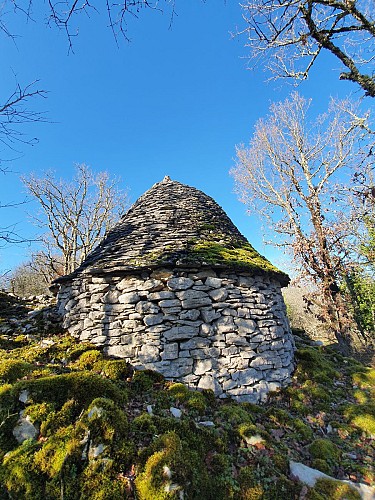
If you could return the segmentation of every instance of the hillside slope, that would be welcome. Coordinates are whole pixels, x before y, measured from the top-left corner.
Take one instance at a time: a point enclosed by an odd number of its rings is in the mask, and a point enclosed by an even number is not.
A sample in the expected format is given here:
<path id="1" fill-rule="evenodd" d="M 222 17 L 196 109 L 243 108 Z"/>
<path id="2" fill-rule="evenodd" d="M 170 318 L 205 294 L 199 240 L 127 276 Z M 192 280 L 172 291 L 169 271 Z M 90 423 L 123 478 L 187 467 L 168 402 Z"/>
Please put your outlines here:
<path id="1" fill-rule="evenodd" d="M 0 488 L 0 498 L 36 499 L 131 499 L 146 500 L 193 499 L 200 500 L 311 499 L 360 499 L 358 492 L 343 483 L 321 480 L 313 487 L 307 487 L 290 474 L 290 460 L 321 470 L 334 478 L 374 485 L 375 389 L 375 372 L 352 359 L 344 358 L 329 348 L 313 346 L 307 339 L 297 338 L 297 366 L 291 386 L 279 393 L 273 393 L 263 405 L 238 404 L 228 400 L 216 400 L 210 391 L 194 392 L 182 384 L 165 381 L 158 373 L 135 371 L 125 361 L 106 358 L 94 345 L 80 343 L 62 333 L 52 334 L 50 324 L 47 331 L 43 313 L 30 315 L 30 304 L 2 295 L 0 299 Z"/>

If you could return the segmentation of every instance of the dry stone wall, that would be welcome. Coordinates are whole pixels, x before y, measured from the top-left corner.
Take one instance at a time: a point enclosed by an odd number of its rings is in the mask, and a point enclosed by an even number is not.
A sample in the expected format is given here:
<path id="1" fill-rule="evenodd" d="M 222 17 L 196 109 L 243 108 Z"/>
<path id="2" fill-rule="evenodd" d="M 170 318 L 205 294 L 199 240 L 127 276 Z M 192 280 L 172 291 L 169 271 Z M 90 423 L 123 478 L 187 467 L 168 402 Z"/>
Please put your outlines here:
<path id="1" fill-rule="evenodd" d="M 265 275 L 253 276 L 212 270 L 177 270 L 160 269 L 121 277 L 84 275 L 60 286 L 59 299 L 59 313 L 64 316 L 64 326 L 73 335 L 102 347 L 109 355 L 127 359 L 136 369 L 151 369 L 162 373 L 166 378 L 183 382 L 193 388 L 211 389 L 221 398 L 230 396 L 240 401 L 260 402 L 268 392 L 288 384 L 293 367 L 294 344 L 286 317 L 285 307 L 280 290 L 280 283 Z"/>

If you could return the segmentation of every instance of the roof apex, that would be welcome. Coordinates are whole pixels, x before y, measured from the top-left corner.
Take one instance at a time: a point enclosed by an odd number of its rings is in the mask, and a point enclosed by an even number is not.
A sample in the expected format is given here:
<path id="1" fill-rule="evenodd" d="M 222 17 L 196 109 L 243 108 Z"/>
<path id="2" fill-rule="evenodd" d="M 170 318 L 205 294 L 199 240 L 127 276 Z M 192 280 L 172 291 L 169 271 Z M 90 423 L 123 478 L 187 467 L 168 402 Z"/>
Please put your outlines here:
<path id="1" fill-rule="evenodd" d="M 220 206 L 209 196 L 193 187 L 171 180 L 169 176 L 165 176 L 162 181 L 155 184 L 140 197 L 72 275 L 60 278 L 56 281 L 66 281 L 81 273 L 96 274 L 114 273 L 161 267 L 171 267 L 194 268 L 209 267 L 232 270 L 240 270 L 254 274 L 271 274 L 285 286 L 289 280 L 288 276 L 277 269 L 256 251 L 239 231 Z"/>

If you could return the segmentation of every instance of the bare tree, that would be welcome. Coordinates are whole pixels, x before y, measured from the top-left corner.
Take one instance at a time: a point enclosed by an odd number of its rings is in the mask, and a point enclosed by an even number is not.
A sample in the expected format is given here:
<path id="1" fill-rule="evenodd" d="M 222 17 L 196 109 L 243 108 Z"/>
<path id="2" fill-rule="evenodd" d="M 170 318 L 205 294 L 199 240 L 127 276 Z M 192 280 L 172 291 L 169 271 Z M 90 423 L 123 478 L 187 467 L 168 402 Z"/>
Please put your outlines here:
<path id="1" fill-rule="evenodd" d="M 40 227 L 49 229 L 43 239 L 45 260 L 49 260 L 51 269 L 57 271 L 59 264 L 54 257 L 57 251 L 61 254 L 63 263 L 63 273 L 68 274 L 74 271 L 92 249 L 102 238 L 123 213 L 128 203 L 128 198 L 126 193 L 118 188 L 119 180 L 110 178 L 107 172 L 101 172 L 95 175 L 85 164 L 77 165 L 75 178 L 70 182 L 60 179 L 56 179 L 52 173 L 48 173 L 42 178 L 31 175 L 22 179 L 30 194 L 38 200 L 42 210 L 40 216 L 33 216 L 34 220 Z"/>
<path id="2" fill-rule="evenodd" d="M 294 92 L 291 98 L 271 106 L 271 115 L 265 120 L 258 120 L 249 147 L 237 147 L 237 163 L 233 171 L 240 199 L 249 207 L 249 211 L 257 213 L 266 220 L 271 230 L 276 234 L 274 243 L 290 251 L 304 278 L 311 279 L 320 291 L 325 318 L 342 347 L 347 343 L 345 309 L 341 303 L 340 280 L 345 262 L 351 258 L 348 240 L 351 236 L 351 229 L 345 222 L 345 213 L 348 209 L 347 200 L 342 196 L 353 172 L 366 167 L 372 160 L 368 153 L 371 149 L 370 142 L 374 140 L 367 127 L 368 114 L 360 116 L 356 105 L 349 101 L 332 101 L 327 114 L 309 121 L 310 102 Z"/>
<path id="3" fill-rule="evenodd" d="M 120 1 L 102 0 L 98 6 L 88 0 L 50 0 L 46 3 L 45 12 L 45 17 L 48 25 L 54 25 L 65 31 L 69 42 L 69 48 L 72 49 L 72 44 L 73 38 L 79 33 L 79 26 L 75 21 L 82 15 L 88 17 L 99 12 L 100 7 L 106 12 L 108 24 L 113 33 L 116 40 L 120 33 L 128 41 L 127 28 L 127 20 L 129 17 L 134 18 L 138 18 L 142 10 L 152 10 L 162 12 L 165 7 L 170 11 L 170 22 L 172 23 L 175 13 L 175 0 L 124 0 Z M 22 13 L 28 18 L 33 19 L 33 9 L 36 2 L 33 0 L 5 0 L 3 8 L 4 12 L 14 11 L 16 13 Z M 5 21 L 0 19 L 0 30 L 4 32 L 7 36 L 12 36 Z"/>
<path id="4" fill-rule="evenodd" d="M 240 32 L 247 35 L 252 58 L 257 61 L 262 60 L 273 76 L 297 79 L 306 79 L 313 65 L 323 49 L 335 56 L 345 70 L 340 73 L 340 79 L 355 82 L 360 85 L 368 96 L 375 97 L 374 57 L 375 47 L 375 12 L 373 0 L 247 0 L 242 4 L 243 16 L 247 26 Z"/>

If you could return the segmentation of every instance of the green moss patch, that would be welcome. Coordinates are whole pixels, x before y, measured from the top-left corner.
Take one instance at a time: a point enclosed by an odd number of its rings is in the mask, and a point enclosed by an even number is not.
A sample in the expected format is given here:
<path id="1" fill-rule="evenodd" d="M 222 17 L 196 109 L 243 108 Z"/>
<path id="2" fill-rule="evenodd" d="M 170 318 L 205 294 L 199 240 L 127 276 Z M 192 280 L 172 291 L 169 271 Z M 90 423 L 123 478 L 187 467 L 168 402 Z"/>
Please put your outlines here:
<path id="1" fill-rule="evenodd" d="M 283 279 L 289 281 L 288 276 L 280 271 L 270 263 L 267 259 L 262 256 L 248 243 L 240 243 L 229 246 L 224 246 L 215 242 L 209 241 L 203 241 L 192 244 L 188 251 L 188 258 L 213 265 L 218 265 L 230 268 L 255 272 L 264 272 L 274 274 Z"/>

